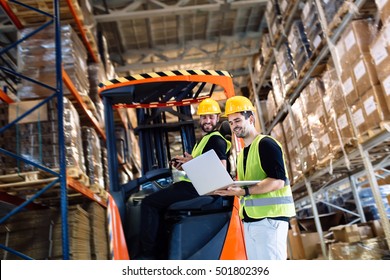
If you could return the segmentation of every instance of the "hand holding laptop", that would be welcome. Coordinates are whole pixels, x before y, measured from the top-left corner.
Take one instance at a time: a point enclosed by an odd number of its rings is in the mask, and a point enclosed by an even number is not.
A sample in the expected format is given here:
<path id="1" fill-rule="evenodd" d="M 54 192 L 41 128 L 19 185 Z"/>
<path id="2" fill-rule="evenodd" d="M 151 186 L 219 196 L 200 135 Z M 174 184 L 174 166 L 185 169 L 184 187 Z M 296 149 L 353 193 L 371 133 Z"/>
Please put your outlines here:
<path id="1" fill-rule="evenodd" d="M 170 160 L 169 164 L 173 167 L 179 170 L 183 170 L 182 169 L 181 165 L 193 159 L 193 158 L 190 153 L 184 152 L 184 155 L 182 156 L 176 156 Z"/>
<path id="2" fill-rule="evenodd" d="M 212 194 L 218 194 L 214 191 L 219 190 L 225 190 L 229 187 L 237 186 L 240 190 L 240 186 L 247 186 L 255 184 L 260 181 L 233 181 L 230 175 L 225 168 L 216 154 L 214 150 L 211 150 L 183 164 L 183 168 L 189 178 L 197 191 L 199 195 Z"/>

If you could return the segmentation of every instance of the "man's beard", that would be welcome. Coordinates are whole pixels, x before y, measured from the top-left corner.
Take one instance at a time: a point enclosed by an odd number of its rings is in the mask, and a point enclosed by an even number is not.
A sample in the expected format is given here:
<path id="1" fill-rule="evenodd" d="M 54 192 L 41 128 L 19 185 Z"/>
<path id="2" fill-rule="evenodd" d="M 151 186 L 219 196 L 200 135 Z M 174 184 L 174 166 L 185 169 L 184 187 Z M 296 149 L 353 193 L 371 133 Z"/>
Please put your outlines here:
<path id="1" fill-rule="evenodd" d="M 216 125 L 208 124 L 203 124 L 202 123 L 201 128 L 203 131 L 203 132 L 207 133 L 215 130 L 216 129 Z M 206 129 L 206 127 L 205 129 L 206 125 L 208 126 L 212 126 L 211 127 Z"/>

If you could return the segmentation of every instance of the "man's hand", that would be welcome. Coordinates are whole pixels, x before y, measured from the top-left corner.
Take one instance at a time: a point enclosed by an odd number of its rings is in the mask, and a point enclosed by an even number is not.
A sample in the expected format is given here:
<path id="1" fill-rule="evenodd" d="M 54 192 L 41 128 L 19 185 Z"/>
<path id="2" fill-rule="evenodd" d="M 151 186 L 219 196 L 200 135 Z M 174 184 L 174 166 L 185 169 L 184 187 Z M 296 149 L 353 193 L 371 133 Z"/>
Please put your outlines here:
<path id="1" fill-rule="evenodd" d="M 193 159 L 193 158 L 190 153 L 185 152 L 183 156 L 177 156 L 173 158 L 170 162 L 171 166 L 179 170 L 183 170 L 182 169 L 181 165 Z"/>
<path id="2" fill-rule="evenodd" d="M 245 195 L 245 190 L 238 186 L 236 186 L 233 184 L 226 189 L 222 190 L 217 190 L 212 194 L 223 196 L 241 196 Z"/>

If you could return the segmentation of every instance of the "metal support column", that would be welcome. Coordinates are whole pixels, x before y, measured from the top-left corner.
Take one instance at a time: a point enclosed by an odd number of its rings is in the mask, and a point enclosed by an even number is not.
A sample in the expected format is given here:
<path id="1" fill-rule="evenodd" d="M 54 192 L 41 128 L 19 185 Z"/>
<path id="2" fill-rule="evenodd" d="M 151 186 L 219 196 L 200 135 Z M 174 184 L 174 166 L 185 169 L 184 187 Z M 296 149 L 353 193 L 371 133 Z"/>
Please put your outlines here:
<path id="1" fill-rule="evenodd" d="M 248 68 L 250 76 L 252 88 L 252 91 L 254 96 L 255 104 L 257 112 L 258 117 L 260 122 L 260 127 L 262 135 L 263 133 L 264 135 L 266 131 L 265 122 L 264 124 L 263 114 L 262 110 L 261 105 L 257 91 L 254 81 L 254 77 L 252 68 L 253 66 L 251 61 L 249 62 L 248 63 Z M 259 87 L 261 88 L 261 84 Z"/>
<path id="2" fill-rule="evenodd" d="M 361 202 L 357 188 L 356 183 L 356 178 L 353 176 L 349 176 L 349 181 L 352 193 L 353 193 L 355 205 L 356 205 L 356 209 L 360 217 L 360 221 L 363 223 L 367 221 L 366 220 Z"/>
<path id="3" fill-rule="evenodd" d="M 312 207 L 313 214 L 316 227 L 318 233 L 320 238 L 321 248 L 324 258 L 327 258 L 328 256 L 326 248 L 321 224 L 316 203 L 311 186 L 311 184 L 309 180 L 305 177 L 304 178 L 305 186 L 306 186 Z"/>

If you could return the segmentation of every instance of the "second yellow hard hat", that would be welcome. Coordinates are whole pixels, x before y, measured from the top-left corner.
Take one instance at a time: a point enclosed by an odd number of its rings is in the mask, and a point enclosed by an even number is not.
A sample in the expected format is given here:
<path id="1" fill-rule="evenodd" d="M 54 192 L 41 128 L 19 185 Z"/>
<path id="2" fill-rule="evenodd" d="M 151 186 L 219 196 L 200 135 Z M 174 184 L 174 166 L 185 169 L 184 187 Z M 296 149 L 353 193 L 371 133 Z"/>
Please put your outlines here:
<path id="1" fill-rule="evenodd" d="M 255 111 L 255 109 L 251 101 L 247 98 L 243 96 L 233 96 L 226 101 L 225 110 L 225 116 L 227 116 L 234 113 L 246 111 Z"/>

